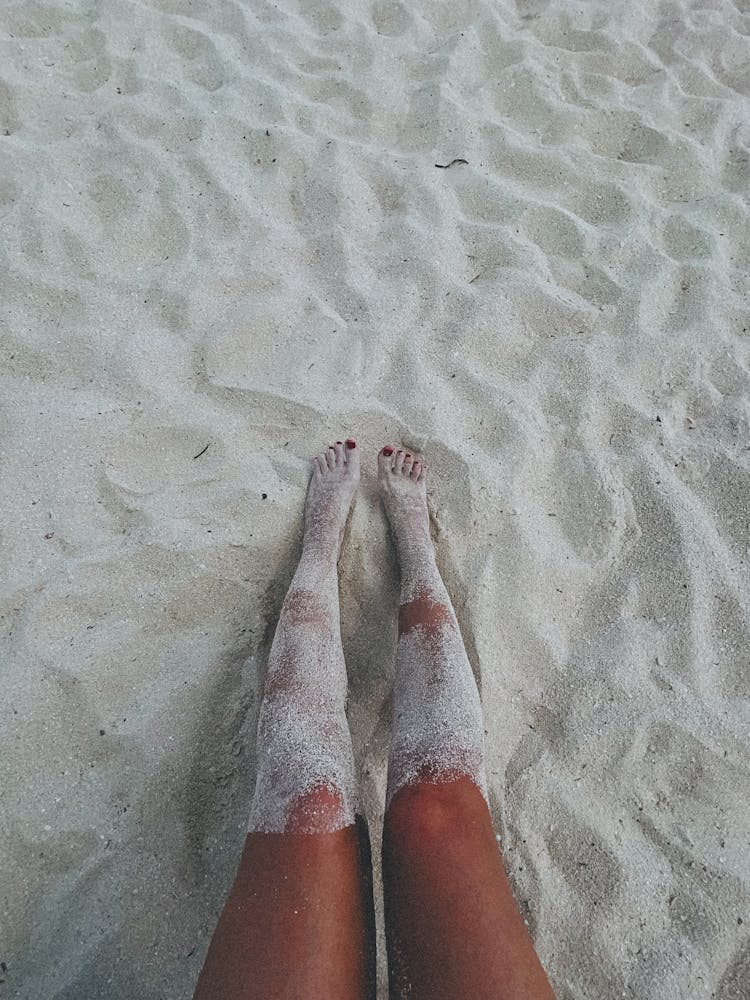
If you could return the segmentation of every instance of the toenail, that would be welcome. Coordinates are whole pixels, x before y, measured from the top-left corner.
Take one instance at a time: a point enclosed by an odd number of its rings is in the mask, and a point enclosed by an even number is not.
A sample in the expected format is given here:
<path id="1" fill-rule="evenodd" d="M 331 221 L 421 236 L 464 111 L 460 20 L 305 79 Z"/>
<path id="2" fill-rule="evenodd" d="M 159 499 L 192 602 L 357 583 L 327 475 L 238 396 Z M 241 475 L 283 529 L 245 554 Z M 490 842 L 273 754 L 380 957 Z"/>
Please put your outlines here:
<path id="1" fill-rule="evenodd" d="M 341 441 L 337 441 L 336 443 L 337 445 L 341 445 L 344 443 Z"/>
<path id="2" fill-rule="evenodd" d="M 406 453 L 405 456 L 405 458 L 410 458 L 412 457 L 410 453 Z"/>
<path id="3" fill-rule="evenodd" d="M 382 449 L 382 453 L 386 456 L 391 456 L 393 453 L 393 449 L 387 446 Z"/>
<path id="4" fill-rule="evenodd" d="M 356 444 L 355 440 L 351 439 L 347 439 L 346 444 L 347 448 L 352 449 L 356 448 Z"/>

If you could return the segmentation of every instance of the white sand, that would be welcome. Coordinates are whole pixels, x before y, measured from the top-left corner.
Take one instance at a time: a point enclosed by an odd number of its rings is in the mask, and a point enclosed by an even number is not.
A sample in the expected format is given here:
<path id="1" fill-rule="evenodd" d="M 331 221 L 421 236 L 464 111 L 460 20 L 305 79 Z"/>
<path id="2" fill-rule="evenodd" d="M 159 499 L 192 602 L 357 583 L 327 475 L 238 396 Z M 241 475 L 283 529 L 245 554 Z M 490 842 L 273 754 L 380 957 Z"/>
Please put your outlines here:
<path id="1" fill-rule="evenodd" d="M 254 777 L 258 689 L 273 625 L 298 552 L 309 456 L 343 434 L 356 435 L 368 461 L 342 561 L 342 613 L 355 749 L 376 846 L 384 795 L 397 592 L 394 559 L 374 491 L 375 451 L 388 440 L 423 449 L 431 468 L 439 557 L 483 691 L 491 800 L 515 888 L 560 998 L 745 998 L 750 969 L 749 679 L 750 675 L 750 166 L 750 15 L 730 1 L 337 3 L 252 0 L 13 0 L 0 7 L 0 177 L 2 346 L 3 684 L 0 709 L 0 995 L 27 1000 L 166 1000 L 189 998 L 242 845 Z"/>

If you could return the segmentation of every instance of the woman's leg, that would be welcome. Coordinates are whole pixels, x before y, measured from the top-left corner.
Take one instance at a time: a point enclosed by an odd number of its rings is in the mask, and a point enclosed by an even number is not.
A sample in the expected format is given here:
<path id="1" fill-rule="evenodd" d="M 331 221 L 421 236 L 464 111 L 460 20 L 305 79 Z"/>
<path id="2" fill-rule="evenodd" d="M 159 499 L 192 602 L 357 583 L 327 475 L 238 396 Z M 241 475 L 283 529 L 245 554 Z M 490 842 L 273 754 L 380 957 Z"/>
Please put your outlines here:
<path id="1" fill-rule="evenodd" d="M 392 1000 L 457 1000 L 553 1000 L 552 991 L 513 899 L 494 832 L 486 799 L 481 704 L 452 605 L 436 566 L 429 530 L 424 465 L 407 453 L 386 448 L 378 455 L 380 488 L 395 537 L 401 570 L 401 598 L 394 698 L 394 715 L 383 844 L 383 868 L 386 926 Z"/>
<path id="2" fill-rule="evenodd" d="M 340 638 L 337 562 L 349 506 L 359 478 L 359 459 L 354 441 L 332 446 L 315 460 L 305 511 L 305 528 L 301 560 L 285 600 L 270 653 L 258 733 L 258 773 L 247 838 L 238 873 L 214 935 L 195 993 L 195 1000 L 358 1000 L 374 996 L 374 930 L 369 843 L 364 822 L 357 814 L 355 770 L 350 735 L 345 714 L 347 678 Z"/>

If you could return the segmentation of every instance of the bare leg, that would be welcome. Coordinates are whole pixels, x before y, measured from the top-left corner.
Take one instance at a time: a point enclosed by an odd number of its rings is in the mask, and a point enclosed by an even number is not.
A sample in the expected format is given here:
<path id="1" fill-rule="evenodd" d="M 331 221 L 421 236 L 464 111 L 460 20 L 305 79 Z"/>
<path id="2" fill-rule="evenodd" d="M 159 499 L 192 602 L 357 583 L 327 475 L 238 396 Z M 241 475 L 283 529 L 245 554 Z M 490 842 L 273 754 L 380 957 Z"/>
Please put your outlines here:
<path id="1" fill-rule="evenodd" d="M 345 714 L 347 679 L 340 639 L 337 562 L 349 506 L 359 478 L 358 452 L 352 440 L 337 444 L 316 458 L 305 510 L 305 532 L 300 563 L 285 600 L 271 649 L 258 730 L 258 774 L 248 833 L 239 871 L 214 934 L 195 994 L 195 1000 L 360 1000 L 374 996 L 374 951 L 371 871 L 366 826 L 357 813 L 355 770 L 350 735 Z"/>
<path id="2" fill-rule="evenodd" d="M 383 869 L 387 939 L 392 1000 L 455 1000 L 458 996 L 478 1000 L 553 1000 L 553 994 L 508 885 L 486 800 L 481 704 L 453 608 L 436 566 L 429 530 L 424 465 L 407 453 L 386 448 L 379 455 L 379 485 L 397 544 L 402 577 L 394 700 L 394 715 L 383 844 Z"/>

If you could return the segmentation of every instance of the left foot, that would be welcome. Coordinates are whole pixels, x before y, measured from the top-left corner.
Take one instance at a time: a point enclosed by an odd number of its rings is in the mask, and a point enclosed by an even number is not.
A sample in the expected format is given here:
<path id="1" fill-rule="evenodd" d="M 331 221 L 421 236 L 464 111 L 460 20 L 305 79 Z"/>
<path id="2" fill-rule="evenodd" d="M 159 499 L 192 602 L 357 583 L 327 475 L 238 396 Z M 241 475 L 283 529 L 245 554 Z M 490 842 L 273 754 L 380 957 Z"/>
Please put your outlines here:
<path id="1" fill-rule="evenodd" d="M 315 458 L 305 506 L 305 524 L 303 546 L 306 550 L 313 550 L 324 557 L 329 556 L 338 559 L 345 526 L 351 502 L 359 480 L 359 456 L 355 441 L 348 439 L 344 442 L 337 442 Z"/>

